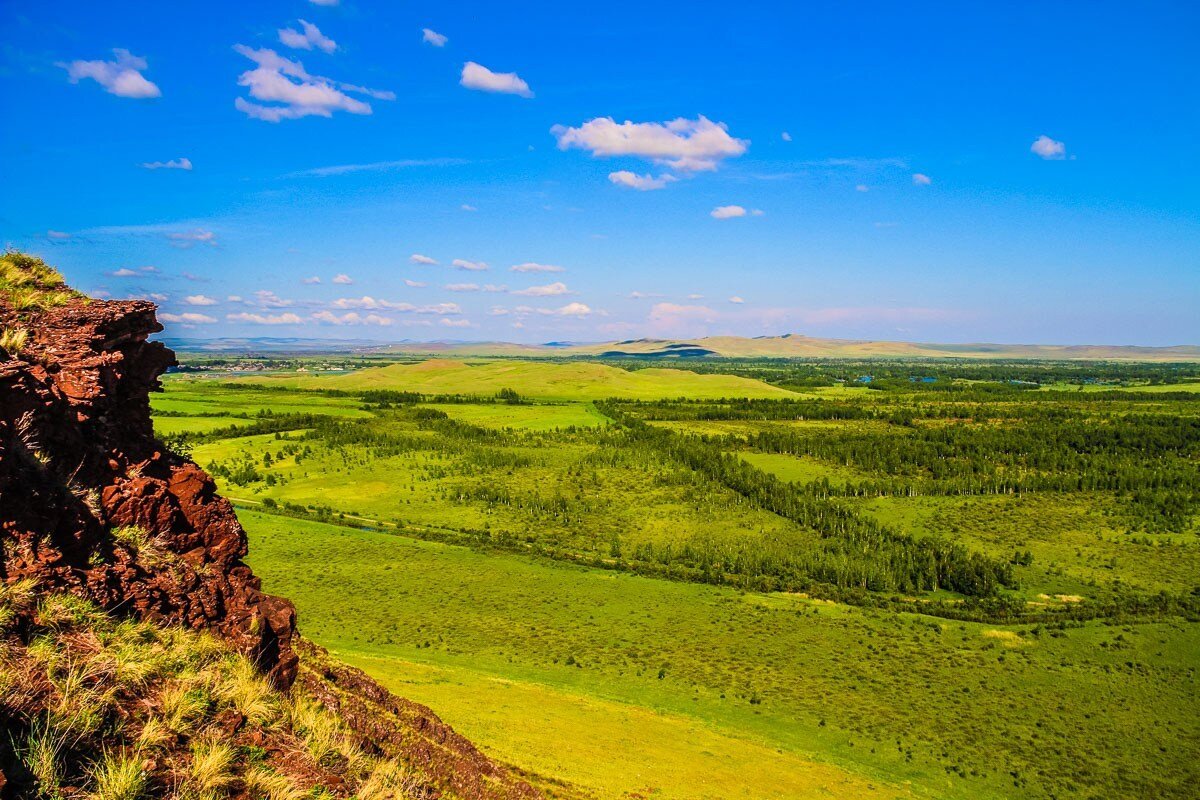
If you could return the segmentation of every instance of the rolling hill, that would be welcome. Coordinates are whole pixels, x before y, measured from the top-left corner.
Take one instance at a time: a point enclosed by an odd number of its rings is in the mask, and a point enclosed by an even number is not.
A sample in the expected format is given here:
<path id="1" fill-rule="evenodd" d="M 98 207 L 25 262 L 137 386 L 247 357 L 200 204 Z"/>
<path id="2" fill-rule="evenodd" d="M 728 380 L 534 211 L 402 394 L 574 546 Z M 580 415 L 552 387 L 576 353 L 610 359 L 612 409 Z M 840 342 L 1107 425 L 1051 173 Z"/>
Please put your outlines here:
<path id="1" fill-rule="evenodd" d="M 612 397 L 643 399 L 686 397 L 700 399 L 731 397 L 771 398 L 793 396 L 790 392 L 753 379 L 724 375 L 704 375 L 673 369 L 649 369 L 630 371 L 603 364 L 578 362 L 558 363 L 511 361 L 475 365 L 459 360 L 435 359 L 415 364 L 400 364 L 364 369 L 349 374 L 254 377 L 253 382 L 309 389 L 319 388 L 352 390 L 384 389 L 432 394 L 465 394 L 492 395 L 507 387 L 526 397 L 551 400 L 590 400 Z"/>

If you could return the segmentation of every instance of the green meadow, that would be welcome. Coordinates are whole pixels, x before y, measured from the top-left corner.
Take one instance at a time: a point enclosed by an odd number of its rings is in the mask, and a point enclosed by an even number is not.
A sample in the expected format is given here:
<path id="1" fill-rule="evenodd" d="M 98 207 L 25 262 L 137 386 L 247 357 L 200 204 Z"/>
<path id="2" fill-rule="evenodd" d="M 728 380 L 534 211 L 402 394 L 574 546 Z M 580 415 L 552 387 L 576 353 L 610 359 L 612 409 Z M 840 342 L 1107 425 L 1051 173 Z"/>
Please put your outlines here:
<path id="1" fill-rule="evenodd" d="M 1200 400 L 1185 392 L 1041 392 L 973 379 L 947 388 L 911 384 L 785 391 L 772 384 L 796 380 L 772 366 L 730 367 L 737 375 L 550 362 L 426 363 L 326 376 L 170 377 L 153 401 L 159 431 L 215 475 L 251 534 L 251 563 L 268 589 L 296 601 L 304 633 L 405 696 L 426 703 L 488 752 L 526 771 L 547 788 L 565 783 L 604 798 L 1003 797 L 1187 797 L 1197 779 L 1200 640 Z"/>

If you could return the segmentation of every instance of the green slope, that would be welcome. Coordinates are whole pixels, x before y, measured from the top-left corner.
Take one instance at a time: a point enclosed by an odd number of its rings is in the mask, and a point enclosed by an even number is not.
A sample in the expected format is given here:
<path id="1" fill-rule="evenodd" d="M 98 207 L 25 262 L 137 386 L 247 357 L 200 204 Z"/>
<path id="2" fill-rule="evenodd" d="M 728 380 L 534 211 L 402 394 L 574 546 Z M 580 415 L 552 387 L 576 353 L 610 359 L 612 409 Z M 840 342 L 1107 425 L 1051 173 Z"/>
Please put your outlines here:
<path id="1" fill-rule="evenodd" d="M 526 397 L 553 400 L 591 400 L 613 397 L 636 399 L 654 399 L 684 397 L 702 399 L 733 397 L 769 398 L 794 396 L 792 392 L 752 379 L 725 375 L 703 375 L 675 369 L 650 369 L 630 371 L 603 364 L 500 361 L 477 365 L 455 360 L 430 360 L 415 364 L 397 364 L 338 375 L 308 375 L 253 378 L 256 383 L 281 384 L 308 389 L 339 389 L 348 390 L 383 389 L 438 394 L 492 395 L 507 387 Z"/>

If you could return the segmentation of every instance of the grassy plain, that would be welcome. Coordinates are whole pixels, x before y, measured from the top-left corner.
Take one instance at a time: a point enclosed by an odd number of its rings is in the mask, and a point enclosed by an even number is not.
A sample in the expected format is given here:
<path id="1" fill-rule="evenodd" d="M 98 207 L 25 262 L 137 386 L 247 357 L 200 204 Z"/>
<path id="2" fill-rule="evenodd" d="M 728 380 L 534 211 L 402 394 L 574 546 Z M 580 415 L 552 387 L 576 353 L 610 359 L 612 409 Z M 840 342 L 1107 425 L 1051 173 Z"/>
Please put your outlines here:
<path id="1" fill-rule="evenodd" d="M 726 397 L 788 397 L 791 392 L 754 380 L 730 375 L 701 375 L 682 370 L 662 369 L 645 369 L 632 372 L 604 364 L 577 362 L 560 364 L 529 361 L 490 361 L 479 363 L 450 360 L 432 360 L 413 364 L 396 364 L 366 369 L 343 375 L 279 376 L 252 380 L 270 385 L 349 390 L 382 389 L 430 394 L 493 395 L 506 388 L 533 399 L 579 401 L 618 397 L 634 399 L 654 399 L 680 397 L 711 399 Z"/>
<path id="2" fill-rule="evenodd" d="M 956 622 L 868 610 L 786 595 L 761 595 L 609 572 L 242 510 L 251 539 L 251 563 L 270 589 L 296 601 L 305 633 L 401 692 L 431 706 L 490 752 L 527 769 L 568 779 L 612 798 L 638 790 L 651 797 L 927 796 L 932 797 L 1091 796 L 1107 786 L 1122 796 L 1182 796 L 1179 777 L 1199 777 L 1188 752 L 1200 739 L 1195 713 L 1197 643 L 1194 624 L 1174 622 L 1118 627 L 1095 623 L 1060 630 Z"/>
<path id="3" fill-rule="evenodd" d="M 1194 507 L 1157 488 L 1134 503 L 1130 491 L 1098 488 L 958 495 L 946 464 L 987 476 L 994 462 L 1029 457 L 1053 466 L 1066 457 L 1041 442 L 1067 436 L 1070 448 L 1092 447 L 1105 471 L 1187 486 L 1197 405 L 1176 399 L 1079 400 L 1038 393 L 915 395 L 836 386 L 785 396 L 819 403 L 782 409 L 732 404 L 636 405 L 610 419 L 594 396 L 613 382 L 577 383 L 573 365 L 541 364 L 480 385 L 442 380 L 425 392 L 470 394 L 463 402 L 396 403 L 286 388 L 289 382 L 336 378 L 258 378 L 270 387 L 173 378 L 154 401 L 161 433 L 191 431 L 191 451 L 238 502 L 251 539 L 251 563 L 271 590 L 296 601 L 304 633 L 409 697 L 427 703 L 489 752 L 526 770 L 591 789 L 600 797 L 1185 797 L 1199 775 L 1193 754 L 1200 748 L 1200 624 L 1180 613 L 1122 612 L 1130 597 L 1185 596 L 1200 584 L 1200 541 Z M 972 553 L 1011 564 L 1013 582 L 1002 591 L 1027 613 L 1097 608 L 1098 619 L 960 621 L 930 614 L 926 601 L 961 604 L 962 595 L 931 591 L 897 610 L 792 593 L 742 590 L 763 553 L 780 558 L 829 546 L 840 535 L 770 511 L 757 493 L 681 462 L 676 449 L 692 439 L 782 482 L 783 489 L 827 503 L 915 539 L 951 540 Z M 670 370 L 639 370 L 660 384 L 655 397 L 675 398 L 674 381 L 714 377 Z M 490 399 L 502 387 L 529 397 L 537 381 L 552 398 L 512 405 Z M 622 414 L 644 415 L 666 440 L 635 436 Z M 764 433 L 821 456 L 761 449 L 752 443 Z M 1118 425 L 1124 441 L 1087 444 L 1099 425 Z M 727 572 L 704 575 L 684 567 L 715 554 Z M 271 433 L 221 431 L 232 419 L 241 426 L 271 424 Z M 853 486 L 874 479 L 885 495 L 851 493 Z M 1043 427 L 1059 419 L 1086 421 L 1080 431 Z M 815 419 L 831 403 L 847 418 Z M 932 430 L 928 454 L 909 445 Z M 355 384 L 358 390 L 384 388 L 373 378 Z"/>

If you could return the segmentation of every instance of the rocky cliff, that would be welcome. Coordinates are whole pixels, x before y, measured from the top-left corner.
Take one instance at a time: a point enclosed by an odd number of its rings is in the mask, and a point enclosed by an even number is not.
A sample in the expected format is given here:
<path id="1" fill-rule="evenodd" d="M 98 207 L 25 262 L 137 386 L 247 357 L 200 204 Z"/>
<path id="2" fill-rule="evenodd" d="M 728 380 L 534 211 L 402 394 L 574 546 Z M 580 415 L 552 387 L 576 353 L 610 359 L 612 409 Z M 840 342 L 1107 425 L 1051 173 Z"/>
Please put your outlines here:
<path id="1" fill-rule="evenodd" d="M 175 362 L 173 353 L 147 337 L 161 330 L 150 302 L 88 300 L 65 289 L 54 274 L 31 264 L 22 271 L 27 278 L 17 289 L 0 293 L 0 329 L 8 331 L 8 347 L 0 352 L 0 579 L 10 581 L 33 576 L 46 591 L 65 590 L 89 598 L 102 607 L 143 618 L 215 631 L 252 659 L 283 689 L 295 679 L 297 660 L 291 646 L 296 617 L 290 602 L 261 593 L 258 579 L 242 561 L 247 551 L 246 537 L 229 502 L 218 495 L 213 480 L 194 463 L 169 452 L 153 436 L 148 394 L 159 386 L 158 377 Z M 23 274 L 9 266 L 10 284 Z"/>
<path id="2" fill-rule="evenodd" d="M 128 797 L 305 797 L 530 799 L 544 794 L 478 750 L 425 707 L 393 696 L 361 671 L 346 667 L 298 636 L 292 603 L 266 594 L 245 562 L 247 539 L 230 503 L 218 494 L 213 480 L 192 461 L 168 450 L 154 437 L 148 400 L 175 354 L 147 337 L 161 330 L 150 302 L 92 300 L 67 289 L 58 275 L 37 259 L 11 252 L 0 257 L 0 725 L 0 797 L 90 797 L 124 779 Z M 268 678 L 263 690 L 237 669 L 243 662 Z M 217 634 L 225 650 L 215 652 L 190 630 Z M 217 753 L 222 772 L 218 783 L 202 783 Z M 573 798 L 575 792 L 559 785 L 554 795 Z M 130 617 L 142 627 L 120 627 Z"/>

